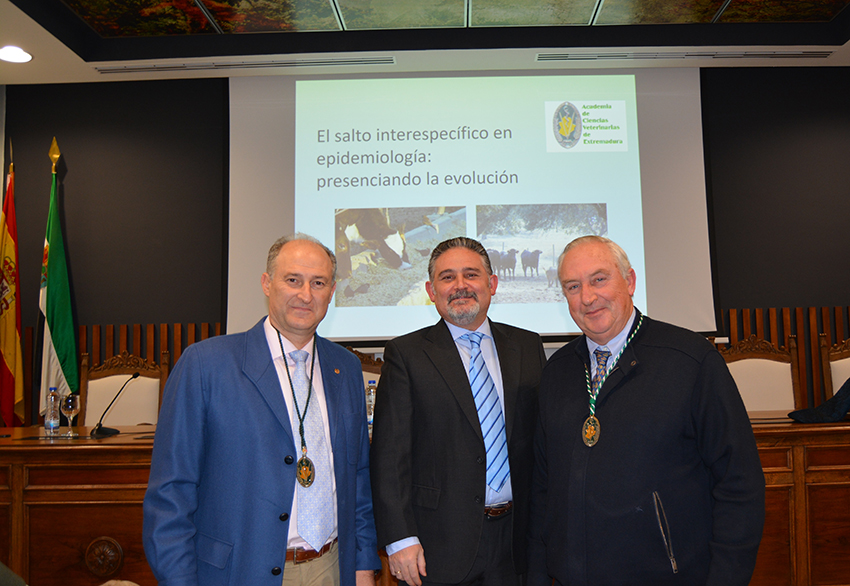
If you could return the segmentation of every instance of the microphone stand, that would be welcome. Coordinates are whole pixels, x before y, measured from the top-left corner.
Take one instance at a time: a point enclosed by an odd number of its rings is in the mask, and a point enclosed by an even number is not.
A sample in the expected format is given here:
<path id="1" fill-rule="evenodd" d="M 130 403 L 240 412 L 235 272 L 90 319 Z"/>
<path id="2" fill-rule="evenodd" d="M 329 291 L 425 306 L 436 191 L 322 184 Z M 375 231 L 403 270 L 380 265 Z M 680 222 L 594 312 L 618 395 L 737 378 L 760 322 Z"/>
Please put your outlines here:
<path id="1" fill-rule="evenodd" d="M 102 422 L 107 413 L 129 382 L 140 376 L 140 372 L 135 372 L 122 386 L 102 414 L 98 423 L 91 431 L 90 436 L 95 439 L 99 439 L 116 435 L 117 435 L 121 432 L 115 428 L 103 427 Z"/>

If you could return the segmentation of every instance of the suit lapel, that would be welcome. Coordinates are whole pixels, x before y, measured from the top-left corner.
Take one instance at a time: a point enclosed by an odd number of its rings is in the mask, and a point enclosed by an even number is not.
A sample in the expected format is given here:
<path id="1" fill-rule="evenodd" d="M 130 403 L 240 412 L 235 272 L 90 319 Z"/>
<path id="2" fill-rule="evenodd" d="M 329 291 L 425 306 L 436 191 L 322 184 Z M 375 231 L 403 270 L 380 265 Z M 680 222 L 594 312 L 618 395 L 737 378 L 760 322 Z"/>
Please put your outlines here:
<path id="1" fill-rule="evenodd" d="M 464 368 L 455 343 L 448 328 L 441 319 L 425 336 L 424 352 L 432 362 L 467 418 L 479 437 L 483 441 L 479 420 L 467 374 Z"/>
<path id="2" fill-rule="evenodd" d="M 316 357 L 319 362 L 322 374 L 322 381 L 328 414 L 328 420 L 332 446 L 336 445 L 337 431 L 340 427 L 338 420 L 340 411 L 341 384 L 342 380 L 339 369 L 335 364 L 330 344 L 332 343 L 316 335 L 316 345 L 318 356 Z"/>
<path id="3" fill-rule="evenodd" d="M 264 328 L 264 320 L 261 321 L 246 333 L 245 352 L 243 367 L 243 372 L 248 379 L 252 381 L 256 388 L 276 417 L 291 441 L 294 441 L 287 408 L 283 397 L 277 370 L 273 364 Z"/>

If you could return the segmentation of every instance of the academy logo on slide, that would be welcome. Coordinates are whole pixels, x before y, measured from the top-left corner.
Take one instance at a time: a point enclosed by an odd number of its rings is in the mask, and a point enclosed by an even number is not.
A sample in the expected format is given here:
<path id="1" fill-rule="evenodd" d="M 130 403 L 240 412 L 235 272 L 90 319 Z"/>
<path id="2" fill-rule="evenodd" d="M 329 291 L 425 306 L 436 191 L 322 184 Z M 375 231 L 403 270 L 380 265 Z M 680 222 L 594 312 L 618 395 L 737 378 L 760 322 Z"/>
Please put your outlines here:
<path id="1" fill-rule="evenodd" d="M 555 111 L 552 122 L 554 136 L 558 144 L 565 149 L 569 149 L 575 146 L 580 140 L 582 133 L 582 126 L 581 115 L 578 109 L 570 102 L 563 102 Z"/>

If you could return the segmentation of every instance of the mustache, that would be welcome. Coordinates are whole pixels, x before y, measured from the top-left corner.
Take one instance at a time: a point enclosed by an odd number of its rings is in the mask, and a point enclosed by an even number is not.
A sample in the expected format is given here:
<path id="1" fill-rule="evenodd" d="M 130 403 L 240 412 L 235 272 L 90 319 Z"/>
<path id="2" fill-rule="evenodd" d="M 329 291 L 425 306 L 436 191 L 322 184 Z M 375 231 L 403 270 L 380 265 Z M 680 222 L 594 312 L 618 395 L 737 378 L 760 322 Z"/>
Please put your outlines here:
<path id="1" fill-rule="evenodd" d="M 448 304 L 455 300 L 460 299 L 471 298 L 478 302 L 478 298 L 476 293 L 468 290 L 460 290 L 452 294 L 448 298 Z"/>

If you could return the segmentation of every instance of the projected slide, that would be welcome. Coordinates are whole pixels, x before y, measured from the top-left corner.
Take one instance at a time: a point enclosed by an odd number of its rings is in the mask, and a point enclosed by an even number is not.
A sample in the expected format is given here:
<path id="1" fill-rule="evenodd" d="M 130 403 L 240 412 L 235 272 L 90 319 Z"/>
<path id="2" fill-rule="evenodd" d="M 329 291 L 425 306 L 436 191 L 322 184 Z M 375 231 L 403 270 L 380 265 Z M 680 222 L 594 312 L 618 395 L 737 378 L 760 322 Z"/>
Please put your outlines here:
<path id="1" fill-rule="evenodd" d="M 338 339 L 386 338 L 432 324 L 439 318 L 424 289 L 430 250 L 443 239 L 464 235 L 479 239 L 486 248 L 499 282 L 490 317 L 548 334 L 576 331 L 558 286 L 555 267 L 559 253 L 572 238 L 586 234 L 607 235 L 625 247 L 639 274 L 643 274 L 643 236 L 635 84 L 632 75 L 442 78 L 297 81 L 296 90 L 295 229 L 314 235 L 335 248 L 339 264 L 336 296 L 319 333 Z M 645 290 L 641 281 L 635 299 L 639 307 L 645 307 Z"/>

